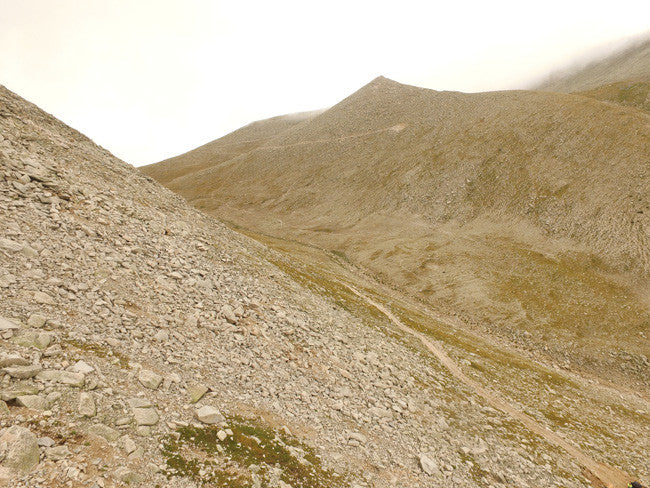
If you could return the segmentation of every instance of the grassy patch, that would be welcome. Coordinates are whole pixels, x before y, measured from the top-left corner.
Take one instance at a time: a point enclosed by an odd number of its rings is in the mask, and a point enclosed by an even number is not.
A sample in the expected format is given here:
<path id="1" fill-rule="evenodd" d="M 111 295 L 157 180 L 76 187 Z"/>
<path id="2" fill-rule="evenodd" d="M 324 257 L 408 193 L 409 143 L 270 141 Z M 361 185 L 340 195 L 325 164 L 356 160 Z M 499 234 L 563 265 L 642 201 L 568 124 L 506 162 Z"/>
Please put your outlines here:
<path id="1" fill-rule="evenodd" d="M 175 433 L 164 437 L 162 453 L 166 460 L 167 469 L 163 473 L 169 478 L 178 476 L 190 478 L 201 486 L 242 488 L 252 486 L 253 480 L 252 472 L 256 472 L 261 486 L 268 486 L 274 476 L 295 488 L 342 488 L 348 486 L 347 481 L 323 467 L 319 458 L 310 447 L 303 445 L 294 438 L 284 435 L 258 423 L 238 417 L 231 417 L 227 423 L 233 434 L 221 442 L 218 437 L 219 428 L 214 426 L 202 427 L 192 426 L 180 427 Z"/>
<path id="2" fill-rule="evenodd" d="M 127 357 L 120 353 L 97 343 L 87 342 L 83 342 L 73 339 L 64 339 L 63 342 L 68 345 L 85 352 L 90 353 L 97 357 L 106 358 L 115 358 L 118 360 L 119 364 L 122 369 L 129 369 L 129 361 Z"/>

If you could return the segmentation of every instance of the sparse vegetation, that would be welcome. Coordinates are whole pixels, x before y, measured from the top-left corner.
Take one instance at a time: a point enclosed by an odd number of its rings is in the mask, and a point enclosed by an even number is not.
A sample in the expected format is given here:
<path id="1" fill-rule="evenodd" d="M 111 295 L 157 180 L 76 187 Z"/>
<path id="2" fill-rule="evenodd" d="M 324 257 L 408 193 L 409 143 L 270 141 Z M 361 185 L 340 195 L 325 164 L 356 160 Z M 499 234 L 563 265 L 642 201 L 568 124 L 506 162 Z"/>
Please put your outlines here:
<path id="1" fill-rule="evenodd" d="M 348 485 L 345 479 L 324 468 L 312 449 L 290 437 L 252 420 L 245 420 L 239 417 L 233 417 L 228 420 L 228 428 L 232 430 L 232 435 L 221 441 L 218 436 L 219 428 L 211 426 L 193 426 L 181 427 L 174 433 L 164 438 L 162 451 L 167 463 L 166 477 L 181 476 L 190 478 L 202 486 L 227 488 L 234 487 L 241 488 L 254 486 L 250 473 L 257 477 L 260 486 L 266 486 L 269 479 L 275 477 L 297 488 L 342 488 Z"/>

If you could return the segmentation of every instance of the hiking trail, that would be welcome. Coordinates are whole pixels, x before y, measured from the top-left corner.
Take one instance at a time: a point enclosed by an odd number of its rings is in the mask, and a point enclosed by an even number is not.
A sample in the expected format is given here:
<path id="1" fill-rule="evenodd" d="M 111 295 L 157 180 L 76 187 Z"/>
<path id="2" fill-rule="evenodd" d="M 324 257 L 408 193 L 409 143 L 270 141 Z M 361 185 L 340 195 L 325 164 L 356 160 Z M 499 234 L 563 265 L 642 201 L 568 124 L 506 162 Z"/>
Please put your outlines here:
<path id="1" fill-rule="evenodd" d="M 518 409 L 498 395 L 483 387 L 476 381 L 466 375 L 458 365 L 444 350 L 437 342 L 430 339 L 423 334 L 412 329 L 399 320 L 388 308 L 372 299 L 348 284 L 341 282 L 349 290 L 385 315 L 394 325 L 404 332 L 418 339 L 439 361 L 453 376 L 472 389 L 493 407 L 507 414 L 522 423 L 527 429 L 543 438 L 548 442 L 564 450 L 586 471 L 586 476 L 595 488 L 625 488 L 632 477 L 620 469 L 601 463 L 593 459 L 573 444 Z"/>

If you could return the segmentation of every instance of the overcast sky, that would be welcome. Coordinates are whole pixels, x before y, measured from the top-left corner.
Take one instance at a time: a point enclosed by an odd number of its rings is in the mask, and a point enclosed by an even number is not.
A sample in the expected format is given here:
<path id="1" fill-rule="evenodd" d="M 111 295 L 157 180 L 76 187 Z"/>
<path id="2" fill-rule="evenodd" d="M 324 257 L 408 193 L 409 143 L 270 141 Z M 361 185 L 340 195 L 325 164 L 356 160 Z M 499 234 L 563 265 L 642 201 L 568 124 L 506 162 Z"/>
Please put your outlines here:
<path id="1" fill-rule="evenodd" d="M 478 91 L 525 87 L 548 71 L 587 58 L 610 46 L 650 30 L 650 1 L 499 1 L 376 1 L 332 0 L 323 1 L 93 0 L 0 0 L 0 83 L 79 130 L 132 165 L 148 164 L 190 150 L 252 121 L 281 114 L 331 106 L 380 74 L 404 83 L 441 90 Z"/>

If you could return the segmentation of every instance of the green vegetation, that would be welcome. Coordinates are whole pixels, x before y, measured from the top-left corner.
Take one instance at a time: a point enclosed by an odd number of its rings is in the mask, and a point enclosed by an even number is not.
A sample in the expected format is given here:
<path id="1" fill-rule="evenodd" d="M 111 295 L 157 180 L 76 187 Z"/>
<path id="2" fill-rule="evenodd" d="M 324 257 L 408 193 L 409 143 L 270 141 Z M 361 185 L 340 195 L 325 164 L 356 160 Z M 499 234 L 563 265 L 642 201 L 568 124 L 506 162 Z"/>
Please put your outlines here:
<path id="1" fill-rule="evenodd" d="M 164 437 L 162 453 L 166 460 L 167 468 L 163 473 L 169 478 L 176 476 L 187 477 L 204 487 L 243 488 L 253 486 L 253 479 L 250 473 L 255 473 L 262 486 L 269 486 L 267 481 L 274 476 L 296 488 L 342 488 L 348 486 L 347 480 L 324 468 L 319 458 L 310 447 L 300 443 L 295 439 L 253 421 L 234 416 L 228 419 L 228 425 L 234 434 L 221 441 L 218 437 L 219 428 L 213 426 L 205 427 L 188 426 L 178 428 L 176 433 Z"/>
<path id="2" fill-rule="evenodd" d="M 120 353 L 102 345 L 90 342 L 84 342 L 74 339 L 68 339 L 63 340 L 64 343 L 84 352 L 90 353 L 97 357 L 106 358 L 116 358 L 119 364 L 122 369 L 129 369 L 129 361 L 127 357 Z"/>
<path id="3" fill-rule="evenodd" d="M 629 335 L 646 330 L 650 320 L 650 314 L 632 295 L 630 291 L 606 278 L 603 274 L 598 272 L 598 263 L 583 255 L 562 256 L 554 259 L 535 251 L 511 245 L 509 254 L 516 263 L 515 269 L 494 276 L 495 287 L 498 291 L 498 298 L 505 302 L 518 301 L 526 312 L 526 319 L 520 323 L 534 332 L 543 324 L 544 331 L 560 335 L 560 339 L 579 341 L 580 345 L 590 348 L 617 342 L 629 343 Z M 620 336 L 618 341 L 611 341 L 615 336 Z"/>

